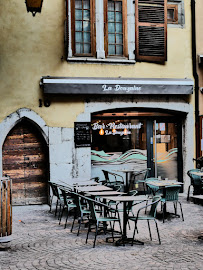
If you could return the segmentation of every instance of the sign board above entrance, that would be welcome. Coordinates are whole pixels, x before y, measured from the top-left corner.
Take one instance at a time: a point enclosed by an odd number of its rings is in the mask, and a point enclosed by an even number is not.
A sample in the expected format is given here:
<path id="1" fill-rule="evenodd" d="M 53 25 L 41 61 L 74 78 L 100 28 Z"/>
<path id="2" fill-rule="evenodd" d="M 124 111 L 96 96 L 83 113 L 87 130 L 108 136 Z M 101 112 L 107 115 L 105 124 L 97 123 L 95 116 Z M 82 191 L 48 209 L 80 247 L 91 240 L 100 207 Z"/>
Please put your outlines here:
<path id="1" fill-rule="evenodd" d="M 171 94 L 178 95 L 176 94 L 186 95 L 193 93 L 193 87 L 194 83 L 193 80 L 187 79 L 145 79 L 123 78 L 80 78 L 46 77 L 42 77 L 40 84 L 45 94 L 109 94 L 145 94 Z"/>

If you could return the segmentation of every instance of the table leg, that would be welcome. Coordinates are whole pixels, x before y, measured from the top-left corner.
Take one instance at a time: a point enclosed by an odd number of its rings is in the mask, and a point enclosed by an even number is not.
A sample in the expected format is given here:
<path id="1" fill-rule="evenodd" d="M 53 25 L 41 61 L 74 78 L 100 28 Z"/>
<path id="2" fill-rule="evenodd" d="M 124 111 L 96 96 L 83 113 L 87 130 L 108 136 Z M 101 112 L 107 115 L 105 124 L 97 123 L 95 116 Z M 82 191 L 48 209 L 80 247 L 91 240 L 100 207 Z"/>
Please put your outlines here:
<path id="1" fill-rule="evenodd" d="M 123 246 L 128 243 L 132 244 L 132 238 L 128 238 L 127 235 L 127 224 L 128 218 L 126 202 L 123 202 L 123 229 L 122 238 L 117 241 L 116 240 L 116 245 L 118 246 L 123 245 Z M 139 241 L 137 240 L 133 240 L 134 244 L 140 245 L 144 245 L 144 242 Z"/>

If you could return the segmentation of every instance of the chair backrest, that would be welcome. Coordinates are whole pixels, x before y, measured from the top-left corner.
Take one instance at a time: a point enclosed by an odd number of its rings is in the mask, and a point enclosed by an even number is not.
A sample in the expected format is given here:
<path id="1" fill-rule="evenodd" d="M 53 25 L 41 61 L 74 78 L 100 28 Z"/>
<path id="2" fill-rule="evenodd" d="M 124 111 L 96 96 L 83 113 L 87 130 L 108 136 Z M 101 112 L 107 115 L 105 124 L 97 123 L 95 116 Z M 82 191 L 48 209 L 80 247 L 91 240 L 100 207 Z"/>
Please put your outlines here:
<path id="1" fill-rule="evenodd" d="M 102 170 L 103 173 L 106 181 L 109 181 L 109 176 L 108 171 L 104 170 Z"/>
<path id="2" fill-rule="evenodd" d="M 165 189 L 165 201 L 178 201 L 179 193 L 181 186 L 179 185 L 175 185 L 171 186 L 167 186 Z"/>
<path id="3" fill-rule="evenodd" d="M 95 205 L 93 200 L 87 200 L 88 204 L 89 204 L 89 208 L 91 213 L 91 219 L 96 222 L 97 221 L 97 217 L 95 209 Z"/>
<path id="4" fill-rule="evenodd" d="M 102 170 L 105 177 L 106 182 L 110 184 L 113 183 L 124 183 L 123 176 L 120 175 L 109 171 L 103 170 Z"/>
<path id="5" fill-rule="evenodd" d="M 56 184 L 52 182 L 48 182 L 48 183 L 50 186 L 52 190 L 53 195 L 56 196 L 59 200 L 60 198 L 60 197 L 57 185 Z"/>
<path id="6" fill-rule="evenodd" d="M 156 211 L 159 201 L 160 203 L 161 198 L 162 197 L 157 195 L 153 197 L 151 207 L 148 215 L 155 218 L 156 216 Z"/>
<path id="7" fill-rule="evenodd" d="M 162 190 L 160 190 L 159 186 L 156 186 L 152 184 L 150 184 L 150 181 L 155 181 L 159 179 L 157 178 L 147 178 L 146 181 L 147 190 L 149 194 L 155 194 L 153 195 L 158 194 L 162 194 Z"/>
<path id="8" fill-rule="evenodd" d="M 129 196 L 135 196 L 138 192 L 138 190 L 130 190 L 128 193 Z"/>
<path id="9" fill-rule="evenodd" d="M 187 173 L 191 180 L 191 184 L 194 185 L 202 185 L 202 183 L 201 176 L 193 174 L 193 172 L 200 172 L 200 169 L 192 169 L 187 172 Z"/>

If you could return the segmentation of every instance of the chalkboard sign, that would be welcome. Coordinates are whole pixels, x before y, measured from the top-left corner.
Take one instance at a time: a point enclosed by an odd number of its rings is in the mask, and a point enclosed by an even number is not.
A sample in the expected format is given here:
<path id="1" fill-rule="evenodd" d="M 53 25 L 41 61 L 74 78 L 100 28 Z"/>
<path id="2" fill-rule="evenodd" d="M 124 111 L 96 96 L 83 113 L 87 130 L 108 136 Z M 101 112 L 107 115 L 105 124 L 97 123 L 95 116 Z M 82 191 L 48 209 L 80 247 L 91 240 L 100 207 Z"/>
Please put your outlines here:
<path id="1" fill-rule="evenodd" d="M 74 131 L 75 147 L 90 147 L 91 145 L 91 122 L 75 122 L 74 125 Z"/>

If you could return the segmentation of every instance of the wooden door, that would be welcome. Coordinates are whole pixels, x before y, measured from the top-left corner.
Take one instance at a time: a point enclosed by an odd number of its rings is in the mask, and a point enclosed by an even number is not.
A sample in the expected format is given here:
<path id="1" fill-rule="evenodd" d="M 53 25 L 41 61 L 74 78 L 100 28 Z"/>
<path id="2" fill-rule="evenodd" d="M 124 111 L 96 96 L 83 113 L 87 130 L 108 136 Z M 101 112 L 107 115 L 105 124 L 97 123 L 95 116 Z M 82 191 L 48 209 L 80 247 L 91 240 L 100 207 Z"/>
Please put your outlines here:
<path id="1" fill-rule="evenodd" d="M 12 190 L 13 204 L 19 205 L 32 204 L 40 204 L 47 203 L 48 193 L 48 185 L 47 185 L 49 174 L 49 167 L 48 148 L 45 141 L 40 132 L 31 122 L 27 120 L 23 120 L 14 127 L 9 133 L 4 143 L 3 148 L 3 175 L 9 175 L 12 180 Z"/>

